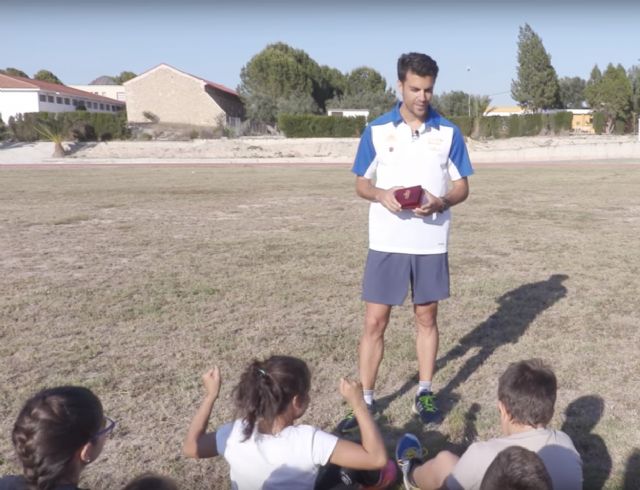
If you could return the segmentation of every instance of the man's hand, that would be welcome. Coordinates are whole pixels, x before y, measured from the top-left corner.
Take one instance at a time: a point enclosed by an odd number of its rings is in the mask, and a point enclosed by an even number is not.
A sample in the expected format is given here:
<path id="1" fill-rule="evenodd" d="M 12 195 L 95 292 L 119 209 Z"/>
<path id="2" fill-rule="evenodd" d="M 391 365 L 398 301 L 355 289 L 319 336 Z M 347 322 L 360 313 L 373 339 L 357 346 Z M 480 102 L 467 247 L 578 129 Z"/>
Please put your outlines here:
<path id="1" fill-rule="evenodd" d="M 376 201 L 382 204 L 385 208 L 394 213 L 397 213 L 401 211 L 401 204 L 397 200 L 394 194 L 396 190 L 402 189 L 402 187 L 397 186 L 386 190 L 382 189 L 377 189 L 376 196 Z"/>
<path id="2" fill-rule="evenodd" d="M 341 378 L 340 383 L 340 392 L 343 397 L 352 408 L 361 403 L 364 403 L 362 384 L 360 382 L 356 381 L 346 378 Z"/>
<path id="3" fill-rule="evenodd" d="M 426 190 L 424 190 L 424 195 L 423 202 L 421 206 L 414 209 L 414 214 L 420 217 L 424 217 L 441 211 L 444 206 L 444 203 L 441 198 L 437 197 Z"/>
<path id="4" fill-rule="evenodd" d="M 213 368 L 206 372 L 202 375 L 202 379 L 207 395 L 208 396 L 214 398 L 214 399 L 218 397 L 219 392 L 221 384 L 221 380 L 219 368 L 216 366 Z"/>

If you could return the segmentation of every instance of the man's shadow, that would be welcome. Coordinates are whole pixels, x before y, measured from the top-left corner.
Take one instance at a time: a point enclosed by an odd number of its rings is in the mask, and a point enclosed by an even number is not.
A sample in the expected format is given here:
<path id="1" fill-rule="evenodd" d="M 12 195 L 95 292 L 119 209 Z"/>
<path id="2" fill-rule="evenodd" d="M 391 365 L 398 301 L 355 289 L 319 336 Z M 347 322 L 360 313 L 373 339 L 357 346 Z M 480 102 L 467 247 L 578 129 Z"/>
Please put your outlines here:
<path id="1" fill-rule="evenodd" d="M 640 449 L 636 448 L 632 452 L 627 461 L 625 471 L 623 490 L 637 490 L 640 486 Z"/>
<path id="2" fill-rule="evenodd" d="M 458 398 L 454 391 L 472 375 L 493 353 L 497 348 L 508 343 L 516 343 L 539 314 L 553 305 L 567 294 L 567 289 L 562 283 L 569 277 L 563 274 L 553 274 L 546 280 L 523 285 L 506 293 L 497 299 L 498 310 L 460 339 L 458 344 L 437 361 L 437 369 L 441 369 L 448 363 L 463 356 L 475 347 L 480 349 L 469 358 L 457 373 L 442 389 L 437 392 L 438 404 L 443 416 L 450 412 L 457 402 Z M 377 400 L 379 406 L 382 410 L 394 399 L 401 396 L 413 387 L 417 381 L 415 374 L 392 394 Z"/>
<path id="3" fill-rule="evenodd" d="M 565 421 L 560 429 L 568 434 L 571 438 L 582 459 L 583 465 L 584 488 L 598 490 L 602 489 L 610 474 L 612 466 L 612 459 L 602 438 L 598 435 L 591 433 L 601 418 L 604 411 L 605 403 L 601 397 L 594 395 L 586 395 L 578 398 L 569 404 L 565 411 Z"/>

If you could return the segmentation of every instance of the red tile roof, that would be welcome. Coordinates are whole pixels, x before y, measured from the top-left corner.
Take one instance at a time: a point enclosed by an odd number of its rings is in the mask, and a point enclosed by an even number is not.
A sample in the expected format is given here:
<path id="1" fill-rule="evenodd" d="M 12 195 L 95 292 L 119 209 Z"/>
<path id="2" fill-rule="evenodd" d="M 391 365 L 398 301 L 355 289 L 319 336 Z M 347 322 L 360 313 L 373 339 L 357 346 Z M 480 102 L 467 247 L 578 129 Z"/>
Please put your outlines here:
<path id="1" fill-rule="evenodd" d="M 6 88 L 11 89 L 35 89 L 50 92 L 57 92 L 63 95 L 88 98 L 105 102 L 125 106 L 124 102 L 113 99 L 59 84 L 9 75 L 0 74 L 0 89 Z"/>

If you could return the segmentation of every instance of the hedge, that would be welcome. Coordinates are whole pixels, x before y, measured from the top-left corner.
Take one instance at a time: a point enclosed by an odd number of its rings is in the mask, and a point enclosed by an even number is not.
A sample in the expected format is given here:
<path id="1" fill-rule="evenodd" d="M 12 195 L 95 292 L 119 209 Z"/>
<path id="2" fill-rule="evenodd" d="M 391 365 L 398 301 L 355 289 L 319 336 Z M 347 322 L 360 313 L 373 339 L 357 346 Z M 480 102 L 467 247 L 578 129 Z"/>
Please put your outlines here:
<path id="1" fill-rule="evenodd" d="M 456 116 L 447 118 L 456 125 L 461 131 L 463 135 L 469 137 L 472 133 L 474 125 L 474 118 L 467 116 Z"/>
<path id="2" fill-rule="evenodd" d="M 605 130 L 606 119 L 605 115 L 601 112 L 594 112 L 592 122 L 593 127 L 596 134 L 603 134 Z"/>
<path id="3" fill-rule="evenodd" d="M 44 126 L 54 127 L 61 130 L 65 137 L 79 141 L 107 141 L 113 139 L 127 139 L 130 133 L 127 127 L 127 119 L 124 111 L 113 114 L 105 113 L 96 113 L 85 111 L 74 111 L 72 112 L 53 113 L 45 112 L 20 114 L 9 119 L 9 126 L 12 137 L 19 141 L 36 141 L 42 138 L 37 128 Z"/>
<path id="4" fill-rule="evenodd" d="M 278 117 L 278 128 L 288 137 L 293 138 L 316 137 L 359 137 L 364 129 L 367 120 L 363 116 L 353 117 L 323 116 L 315 115 L 302 115 L 280 114 Z"/>

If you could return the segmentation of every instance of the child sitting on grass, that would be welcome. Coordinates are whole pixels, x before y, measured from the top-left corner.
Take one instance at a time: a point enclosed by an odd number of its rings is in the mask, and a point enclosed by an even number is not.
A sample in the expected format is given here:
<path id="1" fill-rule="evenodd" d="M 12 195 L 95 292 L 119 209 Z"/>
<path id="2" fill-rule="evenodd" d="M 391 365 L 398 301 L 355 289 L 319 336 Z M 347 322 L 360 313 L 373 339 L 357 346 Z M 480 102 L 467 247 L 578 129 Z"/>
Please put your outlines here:
<path id="1" fill-rule="evenodd" d="M 96 460 L 101 453 L 106 440 L 115 426 L 115 422 L 104 415 L 100 400 L 89 389 L 73 386 L 63 386 L 40 391 L 26 402 L 19 414 L 13 428 L 12 441 L 19 459 L 23 467 L 23 476 L 8 476 L 0 479 L 0 490 L 77 490 L 81 474 L 87 465 Z"/>
<path id="2" fill-rule="evenodd" d="M 189 458 L 207 458 L 223 455 L 229 464 L 232 488 L 240 490 L 267 489 L 314 489 L 319 468 L 330 463 L 348 468 L 366 470 L 382 469 L 379 485 L 374 488 L 383 488 L 395 479 L 395 466 L 388 459 L 383 441 L 372 417 L 364 404 L 361 383 L 345 379 L 340 380 L 340 392 L 353 409 L 361 430 L 362 444 L 342 439 L 311 426 L 294 424 L 305 412 L 309 404 L 310 372 L 305 362 L 297 358 L 285 356 L 273 356 L 264 361 L 255 360 L 247 367 L 234 391 L 238 419 L 223 425 L 213 432 L 206 432 L 208 421 L 219 392 L 221 382 L 219 369 L 216 367 L 202 375 L 206 395 L 192 421 L 182 449 Z"/>

